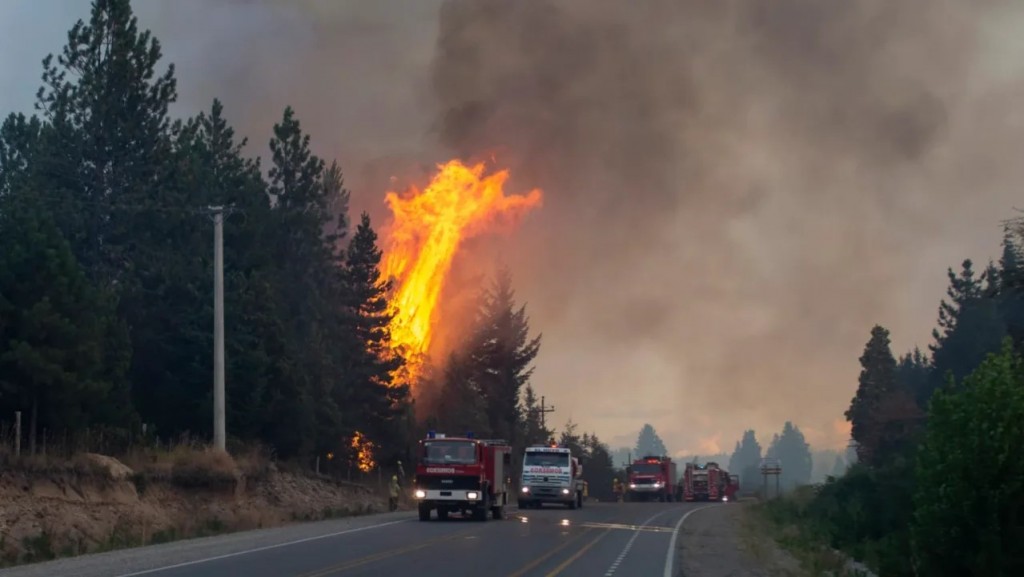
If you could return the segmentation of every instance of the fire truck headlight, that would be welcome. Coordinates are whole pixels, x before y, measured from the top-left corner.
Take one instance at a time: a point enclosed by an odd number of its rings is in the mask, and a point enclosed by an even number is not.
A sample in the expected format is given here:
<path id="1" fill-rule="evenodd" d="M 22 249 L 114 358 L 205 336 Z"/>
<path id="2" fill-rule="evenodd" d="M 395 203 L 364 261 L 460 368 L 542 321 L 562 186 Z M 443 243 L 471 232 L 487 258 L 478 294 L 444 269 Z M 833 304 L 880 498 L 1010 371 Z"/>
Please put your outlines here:
<path id="1" fill-rule="evenodd" d="M 567 488 L 563 488 L 561 491 L 563 495 L 568 495 L 570 491 Z"/>
<path id="2" fill-rule="evenodd" d="M 426 492 L 423 490 L 418 490 L 420 489 L 416 490 L 414 494 L 416 499 L 424 499 L 426 496 Z"/>
<path id="3" fill-rule="evenodd" d="M 629 486 L 631 489 L 635 489 L 636 488 L 636 484 L 634 483 L 630 483 Z"/>
<path id="4" fill-rule="evenodd" d="M 530 492 L 530 491 L 529 487 L 525 486 L 521 488 L 521 492 L 525 494 Z"/>
<path id="5" fill-rule="evenodd" d="M 479 498 L 479 494 L 478 492 L 470 491 L 472 492 L 467 492 L 467 499 L 471 500 L 475 500 Z"/>
<path id="6" fill-rule="evenodd" d="M 654 488 L 660 488 L 664 485 L 660 482 L 656 482 L 655 484 L 654 482 Z"/>
<path id="7" fill-rule="evenodd" d="M 723 502 L 728 502 L 728 500 L 729 500 L 727 496 L 723 496 Z"/>

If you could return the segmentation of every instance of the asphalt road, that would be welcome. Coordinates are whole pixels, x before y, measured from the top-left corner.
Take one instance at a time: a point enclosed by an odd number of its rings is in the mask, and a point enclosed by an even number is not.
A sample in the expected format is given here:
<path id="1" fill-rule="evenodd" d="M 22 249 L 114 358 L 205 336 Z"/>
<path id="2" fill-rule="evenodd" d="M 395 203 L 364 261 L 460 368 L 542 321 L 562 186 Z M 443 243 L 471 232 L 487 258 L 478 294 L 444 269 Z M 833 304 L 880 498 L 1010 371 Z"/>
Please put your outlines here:
<path id="1" fill-rule="evenodd" d="M 256 531 L 80 557 L 1 571 L 0 575 L 15 577 L 142 577 L 218 577 L 235 575 L 250 577 L 346 577 L 388 575 L 415 575 L 419 577 L 492 576 L 496 577 L 647 576 L 677 577 L 675 533 L 686 515 L 709 504 L 662 503 L 587 503 L 583 509 L 571 510 L 548 506 L 541 510 L 508 508 L 507 519 L 478 522 L 453 516 L 446 521 L 419 522 L 414 513 L 403 512 L 346 520 L 330 521 Z M 672 574 L 667 573 L 667 564 L 673 563 Z"/>

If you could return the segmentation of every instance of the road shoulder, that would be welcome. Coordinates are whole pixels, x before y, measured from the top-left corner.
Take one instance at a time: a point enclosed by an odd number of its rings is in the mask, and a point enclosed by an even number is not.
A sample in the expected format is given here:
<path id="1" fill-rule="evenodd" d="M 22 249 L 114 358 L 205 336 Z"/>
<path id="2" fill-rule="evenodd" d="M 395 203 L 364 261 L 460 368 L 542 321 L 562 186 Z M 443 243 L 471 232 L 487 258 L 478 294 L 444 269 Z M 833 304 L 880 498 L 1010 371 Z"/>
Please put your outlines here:
<path id="1" fill-rule="evenodd" d="M 681 528 L 676 550 L 677 560 L 675 577 L 803 577 L 808 574 L 802 570 L 798 561 L 779 547 L 757 521 L 748 503 L 733 503 L 716 506 L 694 512 Z"/>

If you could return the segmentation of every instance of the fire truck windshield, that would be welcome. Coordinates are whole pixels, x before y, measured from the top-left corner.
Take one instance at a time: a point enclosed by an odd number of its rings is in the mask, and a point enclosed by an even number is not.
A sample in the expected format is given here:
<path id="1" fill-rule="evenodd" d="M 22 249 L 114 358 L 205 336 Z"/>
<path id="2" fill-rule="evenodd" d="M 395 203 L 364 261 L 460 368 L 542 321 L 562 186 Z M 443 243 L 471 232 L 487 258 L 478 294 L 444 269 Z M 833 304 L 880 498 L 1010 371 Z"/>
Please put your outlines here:
<path id="1" fill-rule="evenodd" d="M 423 459 L 423 464 L 472 464 L 476 463 L 476 458 L 475 443 L 466 441 L 432 441 L 425 443 L 425 452 Z"/>
<path id="2" fill-rule="evenodd" d="M 531 467 L 570 467 L 569 456 L 567 453 L 556 453 L 526 452 L 524 460 L 524 466 Z"/>
<path id="3" fill-rule="evenodd" d="M 660 473 L 661 469 L 660 465 L 651 463 L 632 464 L 632 472 L 637 475 L 656 475 Z"/>

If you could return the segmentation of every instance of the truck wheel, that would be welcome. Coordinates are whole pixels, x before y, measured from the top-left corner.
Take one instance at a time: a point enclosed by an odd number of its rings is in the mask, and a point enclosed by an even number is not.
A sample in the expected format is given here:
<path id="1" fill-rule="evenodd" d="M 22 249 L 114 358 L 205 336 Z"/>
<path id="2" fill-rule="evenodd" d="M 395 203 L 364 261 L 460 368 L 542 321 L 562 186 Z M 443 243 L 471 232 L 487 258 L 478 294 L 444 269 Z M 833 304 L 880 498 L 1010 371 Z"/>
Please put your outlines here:
<path id="1" fill-rule="evenodd" d="M 582 492 L 576 494 L 579 496 L 577 497 L 578 501 L 578 508 L 582 509 L 584 501 L 583 497 Z"/>
<path id="2" fill-rule="evenodd" d="M 577 497 L 574 495 L 571 500 L 567 504 L 568 508 L 572 510 L 578 509 L 577 508 Z"/>
<path id="3" fill-rule="evenodd" d="M 518 508 L 521 509 L 527 509 L 528 507 L 528 503 L 522 500 L 518 500 Z"/>
<path id="4" fill-rule="evenodd" d="M 425 504 L 422 503 L 418 505 L 419 521 L 430 521 L 430 516 L 431 510 L 429 506 Z"/>
<path id="5" fill-rule="evenodd" d="M 491 508 L 492 518 L 496 520 L 500 520 L 504 519 L 504 505 L 499 505 Z"/>
<path id="6" fill-rule="evenodd" d="M 490 507 L 490 500 L 488 496 L 484 496 L 484 502 L 479 506 L 473 510 L 473 516 L 474 520 L 486 522 L 488 518 L 488 514 Z"/>

